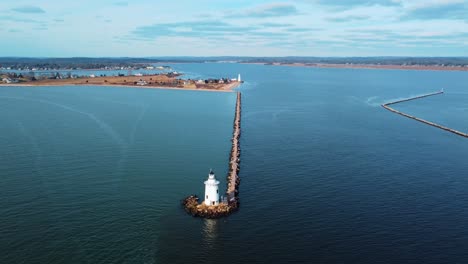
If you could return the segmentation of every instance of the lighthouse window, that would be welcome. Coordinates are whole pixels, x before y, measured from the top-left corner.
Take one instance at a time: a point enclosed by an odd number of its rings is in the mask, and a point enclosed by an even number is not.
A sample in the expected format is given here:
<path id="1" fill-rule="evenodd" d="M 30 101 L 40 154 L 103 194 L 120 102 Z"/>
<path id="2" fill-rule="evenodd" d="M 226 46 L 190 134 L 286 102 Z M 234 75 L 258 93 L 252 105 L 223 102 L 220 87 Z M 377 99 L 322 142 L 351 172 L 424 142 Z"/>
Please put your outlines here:
<path id="1" fill-rule="evenodd" d="M 219 193 L 218 189 L 217 192 L 218 193 Z"/>
<path id="2" fill-rule="evenodd" d="M 208 199 L 208 195 L 206 195 L 206 199 Z"/>

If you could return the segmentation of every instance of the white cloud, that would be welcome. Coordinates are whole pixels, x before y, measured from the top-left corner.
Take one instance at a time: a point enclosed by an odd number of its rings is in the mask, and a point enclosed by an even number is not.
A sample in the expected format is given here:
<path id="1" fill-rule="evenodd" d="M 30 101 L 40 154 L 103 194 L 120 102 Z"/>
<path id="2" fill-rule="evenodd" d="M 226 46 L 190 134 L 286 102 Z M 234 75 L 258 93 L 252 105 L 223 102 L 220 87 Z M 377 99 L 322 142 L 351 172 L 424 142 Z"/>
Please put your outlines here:
<path id="1" fill-rule="evenodd" d="M 156 4 L 151 0 L 128 1 L 128 6 L 119 0 L 108 0 L 96 2 L 91 0 L 83 0 L 79 2 L 43 0 L 40 7 L 47 11 L 31 19 L 21 13 L 10 11 L 14 7 L 35 5 L 35 0 L 17 0 L 17 4 L 5 1 L 0 2 L 0 11 L 5 11 L 0 20 L 4 28 L 4 36 L 10 40 L 0 42 L 0 56 L 34 53 L 34 49 L 23 45 L 15 45 L 11 43 L 35 43 L 43 50 L 53 54 L 76 56 L 97 55 L 110 56 L 203 55 L 222 55 L 225 51 L 232 55 L 264 55 L 277 56 L 293 54 L 298 55 L 364 55 L 367 49 L 369 56 L 376 53 L 387 54 L 394 54 L 405 50 L 392 50 L 392 45 L 402 44 L 431 43 L 439 47 L 447 45 L 447 50 L 457 42 L 461 45 L 466 42 L 468 25 L 466 21 L 449 16 L 441 16 L 437 8 L 450 6 L 468 3 L 461 0 L 383 0 L 379 3 L 368 0 L 332 1 L 336 3 L 347 4 L 346 8 L 320 4 L 316 0 L 276 1 L 271 2 L 242 0 L 235 2 L 206 0 L 192 1 L 172 1 Z M 212 29 L 195 22 L 208 20 L 226 24 Z M 428 8 L 437 19 L 427 19 L 428 15 L 423 16 L 420 11 Z M 132 36 L 132 32 L 140 28 L 146 29 L 140 37 Z M 411 16 L 416 10 L 421 19 L 415 19 Z M 8 29 L 22 30 L 23 34 L 8 31 Z M 35 32 L 33 28 L 42 28 L 41 32 Z M 47 26 L 31 25 L 42 23 Z M 171 30 L 164 28 L 173 25 Z M 358 53 L 355 47 L 361 47 Z"/>
<path id="2" fill-rule="evenodd" d="M 412 1 L 406 0 L 401 0 L 402 5 L 405 9 L 410 10 L 422 9 L 434 7 L 440 7 L 444 6 L 457 4 L 461 4 L 465 3 L 465 0 L 410 0 Z"/>

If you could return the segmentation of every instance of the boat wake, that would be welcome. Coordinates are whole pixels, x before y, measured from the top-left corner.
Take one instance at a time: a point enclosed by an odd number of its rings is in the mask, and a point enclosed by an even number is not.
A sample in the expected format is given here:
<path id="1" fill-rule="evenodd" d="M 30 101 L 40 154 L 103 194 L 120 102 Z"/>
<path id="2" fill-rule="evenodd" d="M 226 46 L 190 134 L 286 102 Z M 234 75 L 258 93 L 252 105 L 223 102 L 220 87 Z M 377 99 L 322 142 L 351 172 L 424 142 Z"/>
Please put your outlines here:
<path id="1" fill-rule="evenodd" d="M 82 115 L 87 117 L 93 121 L 116 142 L 121 146 L 127 145 L 125 143 L 125 142 L 115 130 L 109 125 L 98 118 L 93 114 L 82 111 L 69 106 L 41 99 L 34 99 L 22 97 L 14 97 L 2 96 L 0 98 L 4 99 L 8 99 L 28 101 L 36 102 L 54 106 Z"/>

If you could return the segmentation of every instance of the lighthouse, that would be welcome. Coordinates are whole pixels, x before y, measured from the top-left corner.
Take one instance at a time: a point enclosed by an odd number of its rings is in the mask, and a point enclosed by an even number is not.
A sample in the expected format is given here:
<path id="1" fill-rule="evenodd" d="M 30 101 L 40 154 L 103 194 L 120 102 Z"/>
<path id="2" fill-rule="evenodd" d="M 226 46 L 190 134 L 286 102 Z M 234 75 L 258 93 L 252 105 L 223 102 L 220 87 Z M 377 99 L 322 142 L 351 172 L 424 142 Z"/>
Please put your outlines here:
<path id="1" fill-rule="evenodd" d="M 204 182 L 205 186 L 205 202 L 204 200 L 205 205 L 209 206 L 218 205 L 219 203 L 219 191 L 218 186 L 220 182 L 216 180 L 214 172 L 211 169 L 208 175 L 208 179 Z"/>
<path id="2" fill-rule="evenodd" d="M 241 82 L 241 76 L 242 75 L 238 74 L 238 78 L 237 81 L 240 82 Z"/>

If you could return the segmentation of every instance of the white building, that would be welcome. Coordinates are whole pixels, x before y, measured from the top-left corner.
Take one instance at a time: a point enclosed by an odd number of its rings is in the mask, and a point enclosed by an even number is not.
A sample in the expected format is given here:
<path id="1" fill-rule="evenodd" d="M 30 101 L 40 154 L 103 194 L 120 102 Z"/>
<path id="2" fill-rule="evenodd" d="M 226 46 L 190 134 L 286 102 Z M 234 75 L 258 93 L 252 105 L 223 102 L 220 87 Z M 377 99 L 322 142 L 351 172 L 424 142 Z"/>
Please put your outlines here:
<path id="1" fill-rule="evenodd" d="M 219 190 L 218 186 L 220 182 L 216 180 L 214 172 L 211 169 L 208 176 L 208 179 L 204 182 L 205 186 L 205 199 L 204 203 L 208 206 L 217 205 L 219 204 Z"/>
<path id="2" fill-rule="evenodd" d="M 140 80 L 137 82 L 137 86 L 138 85 L 142 86 L 147 85 L 147 82 L 143 80 Z"/>

